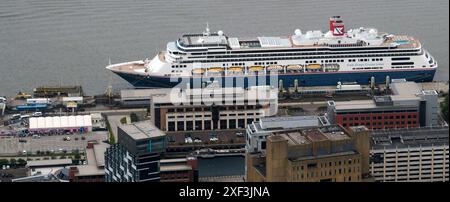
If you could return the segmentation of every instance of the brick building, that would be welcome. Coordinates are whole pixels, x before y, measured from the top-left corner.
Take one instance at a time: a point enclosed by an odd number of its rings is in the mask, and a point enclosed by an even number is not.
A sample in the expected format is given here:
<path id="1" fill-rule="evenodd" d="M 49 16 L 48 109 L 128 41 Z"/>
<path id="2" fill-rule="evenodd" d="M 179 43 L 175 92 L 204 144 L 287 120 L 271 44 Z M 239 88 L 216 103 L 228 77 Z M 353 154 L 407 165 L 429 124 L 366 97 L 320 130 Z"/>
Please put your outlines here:
<path id="1" fill-rule="evenodd" d="M 380 96 L 376 96 L 371 100 L 364 100 L 344 101 L 340 102 L 330 101 L 328 103 L 327 116 L 331 123 L 341 125 L 347 127 L 363 125 L 370 129 L 403 128 L 409 128 L 413 127 L 438 125 L 438 109 L 437 92 L 433 90 L 421 90 L 416 83 L 408 82 L 399 82 L 391 84 L 393 95 Z"/>

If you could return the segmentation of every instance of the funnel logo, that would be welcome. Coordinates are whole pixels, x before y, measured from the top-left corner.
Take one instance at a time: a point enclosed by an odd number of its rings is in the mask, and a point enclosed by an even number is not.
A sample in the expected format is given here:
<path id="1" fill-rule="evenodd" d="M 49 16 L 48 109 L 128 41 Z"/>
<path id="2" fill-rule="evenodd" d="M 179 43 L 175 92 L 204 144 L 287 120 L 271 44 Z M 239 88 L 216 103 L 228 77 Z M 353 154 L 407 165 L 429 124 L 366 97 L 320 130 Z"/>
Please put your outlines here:
<path id="1" fill-rule="evenodd" d="M 344 27 L 334 27 L 334 33 L 332 34 L 337 35 L 343 35 L 343 31 Z"/>

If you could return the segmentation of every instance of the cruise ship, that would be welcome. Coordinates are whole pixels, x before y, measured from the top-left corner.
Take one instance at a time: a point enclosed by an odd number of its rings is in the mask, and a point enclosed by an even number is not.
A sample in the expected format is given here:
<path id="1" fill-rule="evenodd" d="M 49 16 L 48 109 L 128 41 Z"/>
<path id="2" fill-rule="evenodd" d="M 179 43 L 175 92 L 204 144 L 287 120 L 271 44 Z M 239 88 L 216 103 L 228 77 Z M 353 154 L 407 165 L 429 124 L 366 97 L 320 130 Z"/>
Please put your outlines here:
<path id="1" fill-rule="evenodd" d="M 306 31 L 296 29 L 292 35 L 284 36 L 267 36 L 248 38 L 229 37 L 222 31 L 210 32 L 208 25 L 203 33 L 195 34 L 185 34 L 176 41 L 167 43 L 166 51 L 159 52 L 154 58 L 116 64 L 110 64 L 106 68 L 117 74 L 137 88 L 168 88 L 185 83 L 195 86 L 206 84 L 210 82 L 217 82 L 227 87 L 233 86 L 248 87 L 259 85 L 267 85 L 288 87 L 315 86 L 330 86 L 339 83 L 357 83 L 363 85 L 371 82 L 384 83 L 388 79 L 405 79 L 409 81 L 422 82 L 432 81 L 437 67 L 437 62 L 422 46 L 418 39 L 407 35 L 397 35 L 379 32 L 374 28 L 359 28 L 346 30 L 343 20 L 339 15 L 329 18 L 329 30 L 324 33 L 320 30 Z"/>

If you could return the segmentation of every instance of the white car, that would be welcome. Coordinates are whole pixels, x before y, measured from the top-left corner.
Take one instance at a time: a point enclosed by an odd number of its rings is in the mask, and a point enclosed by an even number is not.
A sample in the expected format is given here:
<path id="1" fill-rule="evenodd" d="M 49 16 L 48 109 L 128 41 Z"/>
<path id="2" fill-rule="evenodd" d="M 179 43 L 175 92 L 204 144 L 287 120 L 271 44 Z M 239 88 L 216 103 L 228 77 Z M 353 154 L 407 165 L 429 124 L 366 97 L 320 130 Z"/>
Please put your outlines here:
<path id="1" fill-rule="evenodd" d="M 195 139 L 194 142 L 197 143 L 202 143 L 202 140 L 198 139 Z"/>
<path id="2" fill-rule="evenodd" d="M 211 140 L 209 141 L 214 142 L 220 140 L 216 137 L 213 137 L 209 139 Z"/>
<path id="3" fill-rule="evenodd" d="M 43 115 L 42 112 L 35 112 L 31 115 L 34 117 L 38 117 Z"/>
<path id="4" fill-rule="evenodd" d="M 192 143 L 193 141 L 191 137 L 187 137 L 186 139 L 185 137 L 185 143 Z"/>

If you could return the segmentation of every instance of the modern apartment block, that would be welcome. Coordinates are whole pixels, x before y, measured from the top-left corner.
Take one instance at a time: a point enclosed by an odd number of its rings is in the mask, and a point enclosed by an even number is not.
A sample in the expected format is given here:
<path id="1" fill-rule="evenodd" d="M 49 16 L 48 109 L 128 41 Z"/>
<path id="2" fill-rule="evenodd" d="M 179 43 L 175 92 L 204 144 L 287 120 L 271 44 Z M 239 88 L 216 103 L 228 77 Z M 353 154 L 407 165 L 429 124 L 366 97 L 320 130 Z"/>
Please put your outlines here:
<path id="1" fill-rule="evenodd" d="M 371 139 L 370 164 L 370 171 L 375 181 L 391 182 L 392 181 L 426 182 L 449 181 L 449 131 L 448 127 L 440 127 L 438 128 L 395 129 L 374 131 Z"/>
<path id="2" fill-rule="evenodd" d="M 185 89 L 173 88 L 170 93 L 152 96 L 150 102 L 150 108 L 153 124 L 163 131 L 198 131 L 207 130 L 244 128 L 249 124 L 263 117 L 276 115 L 278 108 L 278 94 L 277 89 L 267 86 L 252 87 L 248 89 L 238 88 L 222 88 L 210 86 L 203 88 Z"/>
<path id="3" fill-rule="evenodd" d="M 166 134 L 161 131 L 157 128 L 149 121 L 145 121 L 126 125 L 122 125 L 118 127 L 118 143 L 111 146 L 105 153 L 105 178 L 107 182 L 137 182 L 160 181 L 160 155 L 164 152 L 167 145 Z"/>
<path id="4" fill-rule="evenodd" d="M 246 159 L 247 163 L 247 181 L 252 182 L 355 182 L 362 181 L 369 173 L 369 138 L 370 132 L 365 126 L 355 127 L 351 127 L 347 130 L 341 126 L 335 125 L 303 129 L 287 130 L 276 132 L 267 137 L 267 146 L 266 153 L 247 153 Z"/>
<path id="5" fill-rule="evenodd" d="M 342 101 L 338 102 L 332 101 L 328 102 L 327 116 L 331 123 L 340 125 L 347 127 L 363 125 L 370 129 L 405 128 L 429 126 L 438 124 L 438 93 L 434 90 L 423 90 L 419 88 L 418 84 L 411 82 L 406 82 L 398 81 L 391 84 L 391 89 L 392 95 L 380 96 L 376 96 L 371 100 L 364 100 Z"/>

